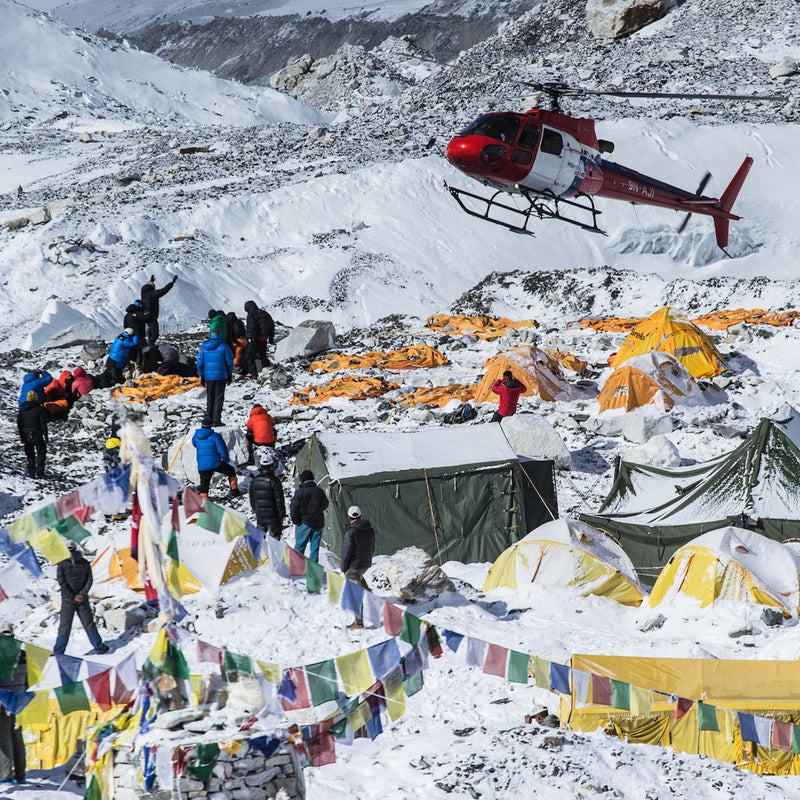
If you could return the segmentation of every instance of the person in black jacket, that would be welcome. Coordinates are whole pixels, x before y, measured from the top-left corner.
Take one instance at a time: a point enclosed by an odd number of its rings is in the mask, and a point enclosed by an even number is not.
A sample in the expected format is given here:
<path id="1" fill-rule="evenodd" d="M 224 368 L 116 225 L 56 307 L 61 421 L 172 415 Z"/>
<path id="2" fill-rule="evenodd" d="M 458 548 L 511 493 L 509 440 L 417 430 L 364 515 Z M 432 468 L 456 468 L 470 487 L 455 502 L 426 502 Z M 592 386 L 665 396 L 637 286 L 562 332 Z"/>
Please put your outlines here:
<path id="1" fill-rule="evenodd" d="M 83 557 L 75 541 L 69 540 L 67 544 L 71 556 L 57 564 L 57 579 L 61 592 L 61 608 L 58 632 L 53 650 L 54 654 L 63 654 L 69 641 L 74 615 L 77 613 L 96 654 L 108 653 L 109 647 L 102 640 L 97 628 L 89 602 L 88 592 L 92 585 L 93 579 L 90 563 Z"/>
<path id="2" fill-rule="evenodd" d="M 173 277 L 172 281 L 168 283 L 163 287 L 159 289 L 155 289 L 155 276 L 151 275 L 149 281 L 141 289 L 141 302 L 146 311 L 149 316 L 146 335 L 147 345 L 151 347 L 154 346 L 159 335 L 159 300 L 172 289 L 177 280 L 177 276 Z"/>
<path id="3" fill-rule="evenodd" d="M 249 497 L 252 509 L 255 514 L 258 528 L 262 531 L 269 531 L 270 536 L 276 539 L 280 539 L 282 534 L 283 520 L 286 514 L 284 493 L 281 483 L 274 473 L 274 460 L 270 451 L 262 454 L 259 465 L 259 473 L 252 479 L 249 489 Z"/>
<path id="4" fill-rule="evenodd" d="M 16 726 L 16 715 L 8 711 L 4 706 L 0 706 L 0 784 L 21 783 L 25 782 L 26 752 L 21 728 Z M 28 687 L 26 654 L 24 648 L 20 648 L 16 661 L 11 672 L 10 678 L 0 681 L 0 691 L 19 693 L 25 692 Z M 0 625 L 0 637 L 13 638 L 14 631 L 12 623 L 6 622 Z"/>
<path id="5" fill-rule="evenodd" d="M 33 389 L 27 392 L 27 398 L 18 411 L 17 422 L 19 436 L 23 444 L 27 461 L 27 475 L 32 478 L 43 478 L 45 474 L 45 464 L 48 436 L 48 428 L 49 416 L 46 410 L 40 405 L 37 395 Z"/>
<path id="6" fill-rule="evenodd" d="M 301 553 L 305 552 L 306 546 L 310 544 L 309 558 L 315 562 L 319 561 L 319 550 L 324 522 L 324 513 L 330 503 L 324 491 L 315 484 L 313 473 L 309 470 L 305 470 L 300 473 L 300 485 L 290 501 L 290 519 L 296 525 L 295 542 L 295 549 Z"/>
<path id="7" fill-rule="evenodd" d="M 246 322 L 246 331 L 247 345 L 244 356 L 246 372 L 251 376 L 257 375 L 258 371 L 256 363 L 257 358 L 261 363 L 261 367 L 268 366 L 269 362 L 267 355 L 267 344 L 274 344 L 274 320 L 266 310 L 259 308 L 253 300 L 246 302 L 244 308 L 247 313 Z"/>
<path id="8" fill-rule="evenodd" d="M 351 506 L 348 510 L 348 524 L 345 528 L 343 538 L 341 556 L 341 567 L 346 579 L 359 584 L 368 591 L 369 587 L 364 578 L 364 573 L 371 567 L 375 546 L 376 535 L 371 523 L 363 517 L 359 506 Z M 355 621 L 348 628 L 363 628 L 362 618 L 356 617 Z"/>
<path id="9" fill-rule="evenodd" d="M 145 339 L 146 327 L 151 321 L 151 316 L 140 300 L 136 300 L 127 307 L 123 322 L 123 328 L 133 330 L 133 334 L 137 339 L 137 346 L 129 353 L 129 358 L 136 361 L 137 366 L 141 365 L 141 357 L 145 346 Z"/>

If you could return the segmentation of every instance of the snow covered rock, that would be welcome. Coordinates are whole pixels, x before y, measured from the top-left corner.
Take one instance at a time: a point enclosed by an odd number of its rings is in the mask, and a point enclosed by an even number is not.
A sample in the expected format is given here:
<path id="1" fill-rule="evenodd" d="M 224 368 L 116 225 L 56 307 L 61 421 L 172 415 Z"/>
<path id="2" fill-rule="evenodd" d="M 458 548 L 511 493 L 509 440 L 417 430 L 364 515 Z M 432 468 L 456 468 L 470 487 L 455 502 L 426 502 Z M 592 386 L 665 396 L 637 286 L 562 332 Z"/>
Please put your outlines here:
<path id="1" fill-rule="evenodd" d="M 33 328 L 23 344 L 23 348 L 32 351 L 44 348 L 59 348 L 94 342 L 100 338 L 100 330 L 95 322 L 61 300 L 51 299 L 43 311 L 39 324 Z"/>
<path id="2" fill-rule="evenodd" d="M 624 461 L 662 468 L 672 468 L 681 465 L 681 456 L 676 446 L 663 435 L 659 434 L 651 438 L 641 446 L 628 449 L 624 455 Z"/>
<path id="3" fill-rule="evenodd" d="M 629 35 L 664 16 L 676 4 L 676 0 L 587 0 L 586 13 L 587 22 L 592 33 L 597 39 L 620 39 Z"/>
<path id="4" fill-rule="evenodd" d="M 335 330 L 332 322 L 315 320 L 304 320 L 291 330 L 288 336 L 276 343 L 274 359 L 279 362 L 298 357 L 309 357 L 333 349 L 335 345 Z"/>
<path id="5" fill-rule="evenodd" d="M 654 436 L 671 432 L 673 428 L 672 418 L 666 414 L 657 415 L 644 413 L 639 408 L 626 413 L 621 419 L 621 434 L 625 440 L 635 443 L 646 443 Z"/>
<path id="6" fill-rule="evenodd" d="M 776 79 L 793 75 L 798 72 L 798 63 L 792 58 L 787 56 L 778 63 L 769 68 L 769 74 L 771 78 Z"/>
<path id="7" fill-rule="evenodd" d="M 517 455 L 540 459 L 552 459 L 558 468 L 565 469 L 569 467 L 571 462 L 571 455 L 562 438 L 551 424 L 539 416 L 531 413 L 518 413 L 512 416 L 504 418 L 500 424 L 504 433 L 512 448 Z"/>
<path id="8" fill-rule="evenodd" d="M 401 550 L 394 554 L 386 568 L 385 575 L 394 593 L 404 601 L 410 603 L 432 599 L 447 591 L 454 591 L 454 585 L 440 567 L 421 549 L 413 546 Z"/>

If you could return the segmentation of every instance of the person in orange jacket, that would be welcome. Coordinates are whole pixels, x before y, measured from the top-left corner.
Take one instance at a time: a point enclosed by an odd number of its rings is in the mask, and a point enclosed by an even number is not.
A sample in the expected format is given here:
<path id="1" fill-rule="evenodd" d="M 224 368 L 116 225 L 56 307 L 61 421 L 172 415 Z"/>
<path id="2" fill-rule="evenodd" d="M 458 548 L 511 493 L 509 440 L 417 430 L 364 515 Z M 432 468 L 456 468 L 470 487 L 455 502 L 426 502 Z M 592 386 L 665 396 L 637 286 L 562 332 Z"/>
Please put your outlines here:
<path id="1" fill-rule="evenodd" d="M 499 396 L 499 408 L 493 415 L 491 421 L 497 422 L 516 413 L 519 397 L 527 391 L 527 387 L 515 378 L 510 370 L 506 370 L 503 374 L 502 379 L 497 380 L 492 387 L 492 392 Z"/>
<path id="2" fill-rule="evenodd" d="M 255 404 L 252 408 L 245 426 L 249 457 L 248 464 L 255 464 L 254 451 L 256 446 L 274 447 L 276 441 L 275 422 L 268 409 L 260 404 Z"/>

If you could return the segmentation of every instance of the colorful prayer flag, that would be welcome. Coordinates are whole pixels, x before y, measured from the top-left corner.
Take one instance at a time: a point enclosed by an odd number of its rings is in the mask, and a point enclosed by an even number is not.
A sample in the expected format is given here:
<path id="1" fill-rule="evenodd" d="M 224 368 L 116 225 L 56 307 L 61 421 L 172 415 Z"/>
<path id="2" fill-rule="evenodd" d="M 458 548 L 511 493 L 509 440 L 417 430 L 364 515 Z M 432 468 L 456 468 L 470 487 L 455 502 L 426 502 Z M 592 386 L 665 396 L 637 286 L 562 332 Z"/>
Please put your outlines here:
<path id="1" fill-rule="evenodd" d="M 424 671 L 419 671 L 419 672 L 406 678 L 404 682 L 404 689 L 407 697 L 411 697 L 420 691 L 424 685 Z"/>
<path id="2" fill-rule="evenodd" d="M 345 694 L 349 696 L 366 690 L 374 684 L 375 678 L 366 650 L 362 650 L 336 657 L 335 662 L 340 675 Z"/>
<path id="3" fill-rule="evenodd" d="M 197 648 L 197 659 L 202 662 L 213 663 L 221 665 L 223 661 L 223 649 L 214 646 L 201 640 L 197 640 L 196 644 Z"/>
<path id="4" fill-rule="evenodd" d="M 339 606 L 345 580 L 342 574 L 326 569 L 327 591 L 327 599 L 330 604 Z"/>
<path id="5" fill-rule="evenodd" d="M 740 733 L 742 740 L 747 742 L 758 743 L 758 735 L 755 723 L 754 715 L 742 712 L 738 712 L 738 718 Z"/>
<path id="6" fill-rule="evenodd" d="M 484 673 L 497 676 L 497 677 L 506 678 L 508 655 L 508 649 L 495 644 L 489 643 L 486 654 L 483 670 Z"/>
<path id="7" fill-rule="evenodd" d="M 364 593 L 364 589 L 359 585 L 350 580 L 344 579 L 341 597 L 340 601 L 342 609 L 353 613 L 357 618 L 361 617 L 362 602 Z"/>
<path id="8" fill-rule="evenodd" d="M 289 577 L 301 577 L 306 575 L 306 563 L 308 559 L 302 554 L 290 547 L 287 548 L 288 557 Z"/>
<path id="9" fill-rule="evenodd" d="M 563 694 L 570 694 L 570 666 L 559 664 L 555 662 L 551 662 L 550 669 L 550 673 L 551 689 L 556 692 Z"/>
<path id="10" fill-rule="evenodd" d="M 678 697 L 676 701 L 676 706 L 674 718 L 677 720 L 679 719 L 687 713 L 693 704 L 694 701 L 686 698 L 682 698 Z"/>
<path id="11" fill-rule="evenodd" d="M 639 716 L 649 716 L 651 712 L 651 690 L 640 687 L 630 686 L 630 710 L 632 714 Z"/>
<path id="12" fill-rule="evenodd" d="M 464 639 L 464 635 L 445 629 L 444 634 L 447 645 L 452 652 L 457 652 L 461 643 Z"/>
<path id="13" fill-rule="evenodd" d="M 622 681 L 611 679 L 611 706 L 618 709 L 630 710 L 630 684 Z"/>
<path id="14" fill-rule="evenodd" d="M 50 689 L 36 691 L 32 700 L 17 717 L 17 722 L 18 726 L 29 725 L 45 724 L 49 721 L 50 711 Z"/>
<path id="15" fill-rule="evenodd" d="M 399 635 L 403 629 L 404 625 L 403 617 L 405 613 L 399 607 L 387 602 L 384 606 L 383 611 L 383 616 L 384 628 L 387 634 L 393 637 Z"/>
<path id="16" fill-rule="evenodd" d="M 529 658 L 528 654 L 519 651 L 509 650 L 507 678 L 510 682 L 514 682 L 527 684 L 528 680 L 528 674 Z"/>
<path id="17" fill-rule="evenodd" d="M 53 530 L 49 528 L 43 528 L 35 532 L 30 536 L 29 541 L 30 545 L 36 549 L 54 565 L 69 558 L 70 556 L 65 540 Z"/>
<path id="18" fill-rule="evenodd" d="M 78 676 L 83 663 L 82 659 L 62 654 L 55 654 L 54 657 L 57 663 L 59 669 L 61 684 L 67 684 L 72 683 L 78 680 Z"/>
<path id="19" fill-rule="evenodd" d="M 403 611 L 402 620 L 402 628 L 400 632 L 400 639 L 408 643 L 414 649 L 419 644 L 421 632 L 421 618 Z"/>
<path id="20" fill-rule="evenodd" d="M 472 637 L 467 637 L 466 658 L 466 662 L 468 666 L 476 667 L 482 669 L 485 660 L 488 643 L 482 640 Z"/>
<path id="21" fill-rule="evenodd" d="M 47 661 L 52 653 L 51 651 L 25 642 L 24 646 L 26 655 L 28 685 L 33 686 L 40 682 L 44 675 L 44 668 Z"/>
<path id="22" fill-rule="evenodd" d="M 535 655 L 533 659 L 534 665 L 534 680 L 537 687 L 543 688 L 549 690 L 550 686 L 550 662 Z"/>
<path id="23" fill-rule="evenodd" d="M 772 746 L 777 749 L 788 751 L 792 750 L 792 723 L 776 720 L 773 722 L 772 737 Z"/>
<path id="24" fill-rule="evenodd" d="M 5 681 L 11 681 L 13 677 L 13 672 L 18 660 L 22 644 L 12 636 L 4 635 L 0 635 L 0 680 Z"/>
<path id="25" fill-rule="evenodd" d="M 710 731 L 719 732 L 720 729 L 717 718 L 717 711 L 716 707 L 698 700 L 697 706 L 697 710 L 699 727 L 699 731 Z"/>
<path id="26" fill-rule="evenodd" d="M 87 677 L 86 681 L 89 687 L 93 701 L 100 706 L 103 711 L 108 711 L 112 707 L 111 698 L 111 687 L 110 682 L 112 669 L 110 668 L 91 676 Z"/>
<path id="27" fill-rule="evenodd" d="M 325 574 L 324 568 L 318 563 L 308 559 L 306 565 L 306 576 L 307 592 L 315 594 L 320 594 Z"/>
<path id="28" fill-rule="evenodd" d="M 369 647 L 366 651 L 372 667 L 373 672 L 375 676 L 381 678 L 388 674 L 400 664 L 400 651 L 396 639 L 393 638 Z"/>
<path id="29" fill-rule="evenodd" d="M 184 514 L 187 519 L 194 515 L 203 511 L 207 500 L 189 486 L 188 486 L 184 488 L 182 495 L 182 501 L 184 510 Z"/>
<path id="30" fill-rule="evenodd" d="M 201 527 L 215 533 L 219 533 L 221 529 L 223 520 L 226 510 L 221 506 L 209 500 L 206 499 L 204 509 L 197 517 L 196 524 Z"/>
<path id="31" fill-rule="evenodd" d="M 600 676 L 592 674 L 591 679 L 591 702 L 597 705 L 612 706 L 612 691 L 610 678 L 604 676 Z"/>
<path id="32" fill-rule="evenodd" d="M 76 682 L 54 687 L 54 691 L 62 714 L 66 715 L 76 711 L 90 711 L 90 704 L 82 681 L 76 681 Z"/>
<path id="33" fill-rule="evenodd" d="M 225 509 L 220 525 L 220 531 L 224 536 L 226 542 L 230 542 L 239 537 L 245 535 L 245 522 L 239 515 Z"/>
<path id="34" fill-rule="evenodd" d="M 225 676 L 230 680 L 230 675 L 237 674 L 251 676 L 253 675 L 253 664 L 252 660 L 249 656 L 235 653 L 226 649 L 224 651 L 223 668 Z"/>
<path id="35" fill-rule="evenodd" d="M 318 767 L 328 765 L 336 762 L 335 738 L 327 732 L 320 732 L 320 733 L 308 739 L 305 743 L 310 765 L 314 767 Z"/>
<path id="36" fill-rule="evenodd" d="M 284 670 L 282 680 L 278 688 L 278 695 L 280 703 L 284 711 L 291 711 L 310 707 L 309 691 L 304 667 L 300 666 Z"/>
<path id="37" fill-rule="evenodd" d="M 313 706 L 318 706 L 326 702 L 336 700 L 340 694 L 335 664 L 332 659 L 305 665 L 305 672 Z"/>

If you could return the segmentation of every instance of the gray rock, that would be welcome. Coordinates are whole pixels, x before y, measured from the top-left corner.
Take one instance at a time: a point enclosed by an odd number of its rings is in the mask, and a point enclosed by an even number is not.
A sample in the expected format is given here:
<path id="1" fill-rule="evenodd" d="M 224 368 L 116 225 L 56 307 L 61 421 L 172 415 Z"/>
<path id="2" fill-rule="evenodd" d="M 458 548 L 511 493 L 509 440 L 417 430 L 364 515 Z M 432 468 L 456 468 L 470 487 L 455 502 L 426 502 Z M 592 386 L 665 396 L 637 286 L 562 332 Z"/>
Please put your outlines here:
<path id="1" fill-rule="evenodd" d="M 639 625 L 639 630 L 642 632 L 648 632 L 659 629 L 666 623 L 666 617 L 660 613 L 655 616 L 650 618 Z"/>
<path id="2" fill-rule="evenodd" d="M 677 0 L 587 0 L 586 9 L 586 18 L 593 37 L 600 39 L 618 39 L 626 37 L 649 24 L 661 18 L 676 5 Z"/>
<path id="3" fill-rule="evenodd" d="M 798 63 L 792 58 L 787 56 L 778 63 L 770 67 L 769 74 L 772 79 L 776 79 L 793 75 L 798 72 Z"/>
<path id="4" fill-rule="evenodd" d="M 184 708 L 160 713 L 151 726 L 158 728 L 173 730 L 181 728 L 187 723 L 197 720 L 204 716 L 205 712 L 197 708 Z"/>
<path id="5" fill-rule="evenodd" d="M 102 614 L 105 625 L 109 630 L 123 632 L 140 626 L 146 621 L 154 617 L 155 613 L 150 607 L 139 604 L 128 604 L 105 609 Z"/>
<path id="6" fill-rule="evenodd" d="M 564 469 L 569 467 L 571 462 L 571 454 L 561 437 L 552 425 L 542 417 L 536 414 L 522 412 L 503 419 L 501 423 L 502 430 L 512 448 L 517 455 L 540 459 L 552 459 L 558 468 Z"/>
<path id="7" fill-rule="evenodd" d="M 281 340 L 276 344 L 274 356 L 275 360 L 280 362 L 293 358 L 313 356 L 335 348 L 335 330 L 332 322 L 315 320 L 305 320 L 296 327 L 292 329 L 288 336 Z"/>
<path id="8" fill-rule="evenodd" d="M 769 627 L 776 627 L 782 625 L 784 620 L 783 614 L 777 608 L 767 607 L 763 609 L 760 619 Z"/>
<path id="9" fill-rule="evenodd" d="M 622 425 L 621 434 L 628 441 L 636 443 L 643 443 L 660 434 L 667 434 L 673 430 L 673 420 L 669 415 L 663 414 L 658 415 L 643 413 L 639 410 L 627 412 L 622 418 Z"/>
<path id="10" fill-rule="evenodd" d="M 51 216 L 47 208 L 42 207 L 35 210 L 28 215 L 28 218 L 31 224 L 36 225 L 47 223 L 51 220 Z"/>
<path id="11" fill-rule="evenodd" d="M 454 591 L 454 585 L 442 570 L 422 549 L 415 547 L 404 548 L 393 555 L 385 571 L 385 576 L 394 592 L 405 602 L 411 603 L 435 598 L 445 591 Z"/>
<path id="12" fill-rule="evenodd" d="M 752 627 L 749 625 L 744 625 L 744 626 L 731 630 L 728 634 L 730 638 L 739 638 L 745 636 L 751 636 L 753 633 Z"/>
<path id="13" fill-rule="evenodd" d="M 29 217 L 21 217 L 14 219 L 8 220 L 3 223 L 4 227 L 9 230 L 17 230 L 27 226 L 30 222 Z"/>

